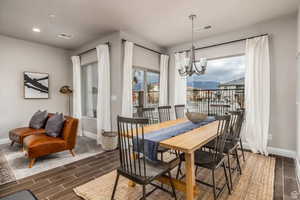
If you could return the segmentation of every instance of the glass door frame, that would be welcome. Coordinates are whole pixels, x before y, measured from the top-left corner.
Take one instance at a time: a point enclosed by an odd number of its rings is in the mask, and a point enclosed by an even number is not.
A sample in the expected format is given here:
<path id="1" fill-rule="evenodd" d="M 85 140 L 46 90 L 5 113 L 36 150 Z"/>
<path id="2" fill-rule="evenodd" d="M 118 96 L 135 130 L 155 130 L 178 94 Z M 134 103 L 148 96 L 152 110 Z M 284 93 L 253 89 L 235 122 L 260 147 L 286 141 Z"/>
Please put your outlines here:
<path id="1" fill-rule="evenodd" d="M 160 72 L 159 70 L 149 69 L 144 67 L 138 66 L 133 66 L 133 70 L 137 69 L 138 70 L 144 71 L 144 81 L 143 85 L 144 89 L 143 106 L 145 107 L 149 106 L 147 105 L 148 103 L 148 95 L 147 80 L 147 74 L 148 72 L 157 73 L 159 76 L 160 78 Z M 160 88 L 159 91 L 160 93 Z M 160 82 L 160 79 L 159 80 Z"/>

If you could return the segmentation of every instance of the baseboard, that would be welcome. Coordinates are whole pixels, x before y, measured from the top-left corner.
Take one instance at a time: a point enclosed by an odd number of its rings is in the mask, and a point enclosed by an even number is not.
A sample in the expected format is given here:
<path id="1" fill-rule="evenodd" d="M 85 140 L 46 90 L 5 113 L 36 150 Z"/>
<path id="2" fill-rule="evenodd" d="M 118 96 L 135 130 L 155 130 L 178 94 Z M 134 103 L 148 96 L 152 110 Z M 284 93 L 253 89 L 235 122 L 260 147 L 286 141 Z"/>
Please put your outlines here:
<path id="1" fill-rule="evenodd" d="M 97 137 L 96 133 L 91 132 L 87 131 L 83 131 L 83 135 L 89 138 L 94 139 L 95 139 L 96 141 Z"/>
<path id="2" fill-rule="evenodd" d="M 2 144 L 6 144 L 10 143 L 10 139 L 8 138 L 3 138 L 5 139 L 0 139 L 0 146 Z"/>
<path id="3" fill-rule="evenodd" d="M 296 159 L 296 151 L 289 150 L 278 148 L 272 147 L 268 147 L 268 152 L 271 154 L 277 155 L 290 158 Z"/>
<path id="4" fill-rule="evenodd" d="M 300 161 L 297 157 L 297 155 L 296 151 L 288 150 L 279 148 L 271 147 L 267 147 L 269 155 L 270 154 L 286 157 L 294 159 L 296 175 L 297 177 L 298 185 L 300 182 Z M 247 143 L 243 143 L 243 146 L 244 148 L 249 150 L 250 149 Z"/>
<path id="5" fill-rule="evenodd" d="M 300 164 L 298 159 L 296 158 L 295 158 L 296 172 L 296 173 L 298 184 L 300 183 Z"/>
<path id="6" fill-rule="evenodd" d="M 296 159 L 296 151 L 289 150 L 273 147 L 269 147 L 271 146 L 267 147 L 268 153 L 271 154 L 272 154 L 285 157 Z M 248 144 L 244 142 L 243 141 L 243 145 L 244 149 L 250 150 L 250 148 Z"/>

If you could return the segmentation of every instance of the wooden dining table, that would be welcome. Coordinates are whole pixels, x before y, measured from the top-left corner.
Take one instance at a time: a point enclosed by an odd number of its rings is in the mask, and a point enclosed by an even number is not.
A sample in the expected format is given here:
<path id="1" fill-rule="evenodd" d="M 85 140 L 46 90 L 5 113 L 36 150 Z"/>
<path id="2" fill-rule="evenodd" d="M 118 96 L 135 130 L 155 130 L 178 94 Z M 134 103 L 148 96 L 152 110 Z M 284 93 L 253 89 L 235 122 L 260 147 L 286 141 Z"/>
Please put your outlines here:
<path id="1" fill-rule="evenodd" d="M 194 152 L 198 149 L 212 140 L 216 137 L 218 125 L 218 121 L 215 121 L 210 123 L 168 139 L 164 140 L 160 142 L 160 146 L 170 149 L 182 152 L 185 154 L 185 164 L 186 176 L 185 181 L 174 179 L 173 180 L 174 185 L 176 189 L 185 193 L 187 200 L 194 200 L 199 194 L 199 190 L 195 182 Z M 151 132 L 155 131 L 175 125 L 181 123 L 185 122 L 188 120 L 183 118 L 183 119 L 172 120 L 152 125 L 144 126 L 144 134 L 151 134 Z M 168 177 L 161 176 L 157 180 L 165 184 L 170 184 Z M 130 182 L 129 185 L 134 187 L 134 183 Z"/>

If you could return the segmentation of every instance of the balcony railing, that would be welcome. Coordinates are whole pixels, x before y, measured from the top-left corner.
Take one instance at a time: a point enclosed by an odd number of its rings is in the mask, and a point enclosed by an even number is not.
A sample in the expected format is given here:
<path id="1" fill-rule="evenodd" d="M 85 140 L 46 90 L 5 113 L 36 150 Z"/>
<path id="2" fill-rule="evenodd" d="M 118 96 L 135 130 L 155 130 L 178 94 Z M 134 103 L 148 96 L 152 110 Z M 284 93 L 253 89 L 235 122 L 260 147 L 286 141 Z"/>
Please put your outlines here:
<path id="1" fill-rule="evenodd" d="M 144 91 L 133 91 L 133 115 L 136 116 L 138 115 L 138 108 L 147 107 L 158 107 L 159 103 L 159 91 L 148 91 L 146 99 L 144 96 L 145 95 Z"/>
<path id="2" fill-rule="evenodd" d="M 239 88 L 237 89 L 217 89 L 203 90 L 195 89 L 187 91 L 187 109 L 192 112 L 198 112 L 205 113 L 209 115 L 223 115 L 227 112 L 235 110 L 239 108 L 244 108 L 244 88 Z M 159 103 L 159 92 L 148 92 L 147 101 L 146 105 L 144 105 L 144 92 L 133 92 L 133 104 L 134 102 L 133 110 L 134 116 L 138 116 L 138 109 L 144 107 L 157 107 Z"/>
<path id="3" fill-rule="evenodd" d="M 224 115 L 226 112 L 235 110 L 239 108 L 243 108 L 244 106 L 244 88 L 240 88 L 236 89 L 218 89 L 204 90 L 200 90 L 196 89 L 187 91 L 187 106 L 189 110 L 190 111 L 206 113 L 209 115 Z"/>
<path id="4" fill-rule="evenodd" d="M 154 107 L 158 106 L 159 102 L 159 91 L 149 91 L 148 90 L 146 99 L 144 97 L 145 94 L 144 91 L 133 91 L 133 103 L 134 107 Z M 146 101 L 144 104 L 145 99 Z"/>

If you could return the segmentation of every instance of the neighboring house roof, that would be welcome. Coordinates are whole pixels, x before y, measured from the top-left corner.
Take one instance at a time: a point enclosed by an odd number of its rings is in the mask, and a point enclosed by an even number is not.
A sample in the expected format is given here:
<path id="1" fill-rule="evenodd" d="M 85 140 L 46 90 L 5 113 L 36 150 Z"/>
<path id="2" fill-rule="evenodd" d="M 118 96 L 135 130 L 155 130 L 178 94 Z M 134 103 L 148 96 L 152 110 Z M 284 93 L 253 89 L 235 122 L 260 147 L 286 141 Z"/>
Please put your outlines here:
<path id="1" fill-rule="evenodd" d="M 227 82 L 220 84 L 220 86 L 231 86 L 244 85 L 245 83 L 245 78 L 243 77 L 241 78 Z"/>

